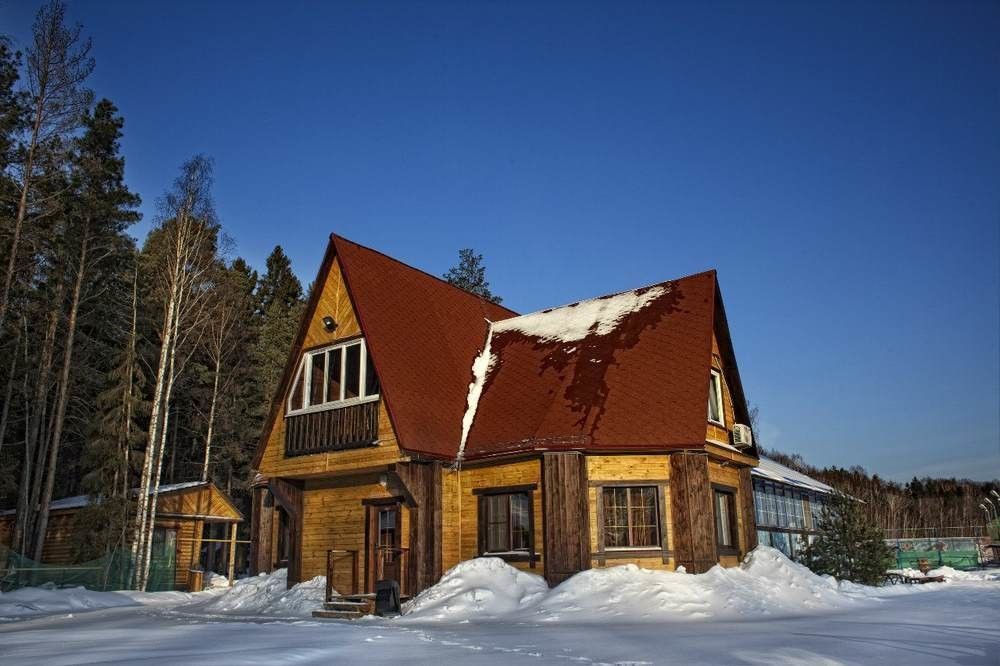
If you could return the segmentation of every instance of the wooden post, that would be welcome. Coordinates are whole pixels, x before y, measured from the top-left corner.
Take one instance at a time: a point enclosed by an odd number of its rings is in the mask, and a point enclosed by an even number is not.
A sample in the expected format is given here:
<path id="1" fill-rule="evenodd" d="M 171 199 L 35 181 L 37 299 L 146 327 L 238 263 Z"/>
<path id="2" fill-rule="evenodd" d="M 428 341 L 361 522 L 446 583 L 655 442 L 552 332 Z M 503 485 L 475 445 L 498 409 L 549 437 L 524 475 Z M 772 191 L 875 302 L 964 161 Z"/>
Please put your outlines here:
<path id="1" fill-rule="evenodd" d="M 228 574 L 229 586 L 232 587 L 234 583 L 235 569 L 236 535 L 237 537 L 237 523 L 231 523 L 229 550 Z"/>
<path id="2" fill-rule="evenodd" d="M 358 590 L 360 574 L 359 569 L 360 559 L 358 550 L 352 550 L 352 594 L 359 594 L 359 588 Z"/>
<path id="3" fill-rule="evenodd" d="M 326 579 L 325 602 L 331 602 L 333 595 L 333 579 L 334 575 L 333 560 L 333 551 L 328 549 L 327 554 Z"/>

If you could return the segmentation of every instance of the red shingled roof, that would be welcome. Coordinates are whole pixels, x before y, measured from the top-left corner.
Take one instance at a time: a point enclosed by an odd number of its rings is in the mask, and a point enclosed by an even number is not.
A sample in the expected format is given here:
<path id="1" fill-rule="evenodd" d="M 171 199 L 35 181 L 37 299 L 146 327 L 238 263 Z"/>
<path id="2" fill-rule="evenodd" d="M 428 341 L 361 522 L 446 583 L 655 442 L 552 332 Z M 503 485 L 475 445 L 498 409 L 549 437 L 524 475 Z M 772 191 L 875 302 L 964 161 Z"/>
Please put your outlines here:
<path id="1" fill-rule="evenodd" d="M 511 319 L 496 325 L 489 344 L 492 360 L 465 447 L 465 460 L 521 450 L 546 449 L 630 450 L 699 447 L 705 443 L 709 377 L 716 296 L 716 275 L 715 271 Z M 615 298 L 612 321 L 588 326 L 593 312 Z M 563 339 L 551 333 L 574 319 L 583 321 Z"/>
<path id="2" fill-rule="evenodd" d="M 516 312 L 487 301 L 376 251 L 333 234 L 332 243 L 382 386 L 382 391 L 400 446 L 408 452 L 441 458 L 454 459 L 460 441 L 472 360 L 478 353 L 486 338 L 487 320 L 496 321 L 514 316 Z"/>

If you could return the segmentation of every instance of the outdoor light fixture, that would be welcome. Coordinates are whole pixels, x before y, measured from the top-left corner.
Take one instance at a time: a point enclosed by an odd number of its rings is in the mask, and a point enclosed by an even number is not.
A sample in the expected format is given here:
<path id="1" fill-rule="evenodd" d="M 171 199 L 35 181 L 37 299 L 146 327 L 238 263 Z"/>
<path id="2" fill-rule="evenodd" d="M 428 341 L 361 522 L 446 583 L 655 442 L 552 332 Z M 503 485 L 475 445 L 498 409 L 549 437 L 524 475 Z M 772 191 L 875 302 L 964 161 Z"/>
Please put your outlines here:
<path id="1" fill-rule="evenodd" d="M 330 316 L 323 316 L 322 320 L 325 330 L 332 332 L 336 329 L 337 325 L 334 319 Z"/>

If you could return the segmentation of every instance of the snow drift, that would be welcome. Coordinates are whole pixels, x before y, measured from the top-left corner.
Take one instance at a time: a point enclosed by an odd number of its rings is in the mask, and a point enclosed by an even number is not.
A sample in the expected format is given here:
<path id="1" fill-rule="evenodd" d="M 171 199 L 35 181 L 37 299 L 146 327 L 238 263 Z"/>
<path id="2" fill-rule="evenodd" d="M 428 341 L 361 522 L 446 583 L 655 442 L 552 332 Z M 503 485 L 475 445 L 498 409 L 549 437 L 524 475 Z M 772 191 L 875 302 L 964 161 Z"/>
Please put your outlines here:
<path id="1" fill-rule="evenodd" d="M 49 586 L 23 588 L 7 593 L 0 592 L 0 619 L 11 619 L 44 614 L 80 612 L 113 607 L 139 605 L 139 602 L 122 593 L 90 591 L 82 587 L 58 589 L 53 586 Z"/>
<path id="2" fill-rule="evenodd" d="M 910 587 L 876 588 L 839 582 L 831 577 L 816 575 L 807 568 L 792 561 L 776 549 L 760 546 L 748 555 L 739 568 L 716 567 L 703 574 L 642 569 L 634 564 L 583 571 L 550 591 L 542 577 L 518 570 L 496 558 L 481 558 L 464 562 L 449 570 L 439 583 L 425 591 L 404 606 L 403 620 L 457 621 L 484 620 L 516 616 L 521 620 L 545 622 L 567 621 L 578 622 L 618 620 L 630 622 L 781 617 L 847 609 L 882 597 L 923 591 Z"/>
<path id="3" fill-rule="evenodd" d="M 286 617 L 309 617 L 312 611 L 322 608 L 325 597 L 326 577 L 320 576 L 297 584 L 290 589 L 286 589 L 287 581 L 287 569 L 281 569 L 269 574 L 263 574 L 236 581 L 233 587 L 215 595 L 209 600 L 191 605 L 186 609 L 214 613 L 221 613 L 239 615 L 262 615 Z"/>

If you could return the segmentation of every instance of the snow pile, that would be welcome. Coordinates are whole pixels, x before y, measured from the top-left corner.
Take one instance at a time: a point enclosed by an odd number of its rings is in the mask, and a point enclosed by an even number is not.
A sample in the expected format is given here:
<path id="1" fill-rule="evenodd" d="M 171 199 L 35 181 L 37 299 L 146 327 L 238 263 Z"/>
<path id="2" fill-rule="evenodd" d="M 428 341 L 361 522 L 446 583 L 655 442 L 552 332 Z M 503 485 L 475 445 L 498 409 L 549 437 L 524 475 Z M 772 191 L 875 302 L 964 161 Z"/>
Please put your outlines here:
<path id="1" fill-rule="evenodd" d="M 208 590 L 212 589 L 229 588 L 229 581 L 227 577 L 210 571 L 204 574 L 204 589 Z"/>
<path id="2" fill-rule="evenodd" d="M 1000 581 L 1000 571 L 995 571 L 978 570 L 968 571 L 958 570 L 948 566 L 944 566 L 928 571 L 927 577 L 943 576 L 946 582 L 953 581 L 972 582 L 983 582 Z M 890 570 L 889 573 L 896 573 L 913 578 L 923 578 L 924 574 L 920 570 L 909 568 L 902 569 Z"/>
<path id="3" fill-rule="evenodd" d="M 269 574 L 264 574 L 236 581 L 232 587 L 209 600 L 189 608 L 212 613 L 221 613 L 241 615 L 270 615 L 286 617 L 309 617 L 314 610 L 321 609 L 325 598 L 325 576 L 319 576 L 286 589 L 287 581 L 287 569 L 281 569 Z"/>
<path id="4" fill-rule="evenodd" d="M 539 600 L 550 591 L 542 576 L 523 572 L 507 564 L 499 558 L 485 557 L 462 562 L 448 571 L 437 584 L 425 590 L 404 605 L 403 612 L 405 616 L 423 620 L 462 620 L 471 618 L 488 619 L 521 613 L 534 607 Z"/>
<path id="5" fill-rule="evenodd" d="M 582 340 L 591 335 L 603 336 L 613 332 L 626 316 L 640 311 L 669 290 L 664 284 L 625 292 L 610 296 L 591 299 L 560 307 L 523 315 L 498 322 L 493 325 L 493 334 L 508 331 L 517 331 L 525 335 L 536 337 L 545 342 L 551 341 L 572 342 Z"/>
<path id="6" fill-rule="evenodd" d="M 496 558 L 483 558 L 461 563 L 448 572 L 439 584 L 423 592 L 404 608 L 404 616 L 411 619 L 462 621 L 508 617 L 538 621 L 600 622 L 617 619 L 630 622 L 712 619 L 748 619 L 791 616 L 851 608 L 874 599 L 919 591 L 911 587 L 890 590 L 838 582 L 829 576 L 819 576 L 770 547 L 761 546 L 748 555 L 740 567 L 728 568 L 717 566 L 703 574 L 643 569 L 633 564 L 583 571 L 550 591 L 541 577 L 519 571 Z"/>
<path id="7" fill-rule="evenodd" d="M 91 591 L 81 587 L 58 589 L 50 585 L 41 587 L 28 587 L 5 593 L 0 592 L 0 619 L 10 619 L 42 614 L 79 612 L 113 607 L 138 605 L 138 602 L 128 596 L 113 592 L 101 592 Z"/>

